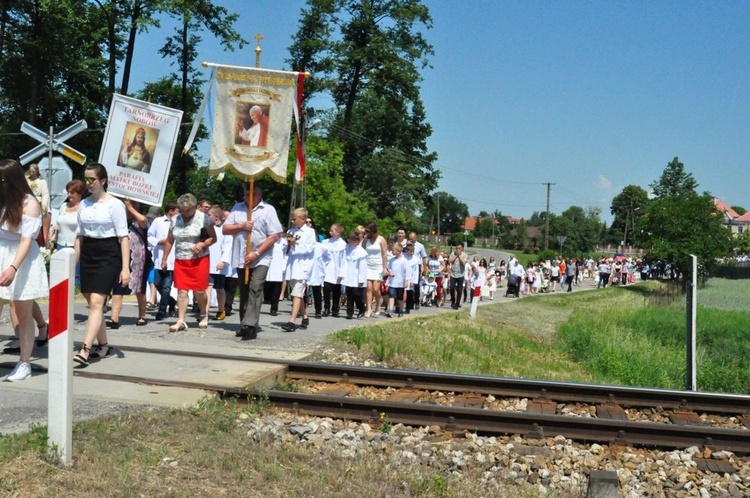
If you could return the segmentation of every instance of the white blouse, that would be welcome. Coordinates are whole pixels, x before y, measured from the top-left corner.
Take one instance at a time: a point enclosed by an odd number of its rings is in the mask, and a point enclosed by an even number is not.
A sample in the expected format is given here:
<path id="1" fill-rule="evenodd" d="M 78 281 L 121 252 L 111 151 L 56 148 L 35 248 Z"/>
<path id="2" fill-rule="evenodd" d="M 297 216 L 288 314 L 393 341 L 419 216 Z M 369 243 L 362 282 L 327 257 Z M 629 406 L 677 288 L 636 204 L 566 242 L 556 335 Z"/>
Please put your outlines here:
<path id="1" fill-rule="evenodd" d="M 115 237 L 128 237 L 128 226 L 126 216 L 126 212 L 124 204 L 118 199 L 111 197 L 110 199 L 102 202 L 92 202 L 89 197 L 81 201 L 78 213 L 78 226 L 76 230 L 76 235 L 86 237 L 101 239 Z"/>
<path id="2" fill-rule="evenodd" d="M 73 247 L 75 241 L 78 218 L 77 211 L 68 211 L 68 203 L 64 203 L 60 208 L 56 223 L 58 228 L 57 243 L 61 246 Z"/>

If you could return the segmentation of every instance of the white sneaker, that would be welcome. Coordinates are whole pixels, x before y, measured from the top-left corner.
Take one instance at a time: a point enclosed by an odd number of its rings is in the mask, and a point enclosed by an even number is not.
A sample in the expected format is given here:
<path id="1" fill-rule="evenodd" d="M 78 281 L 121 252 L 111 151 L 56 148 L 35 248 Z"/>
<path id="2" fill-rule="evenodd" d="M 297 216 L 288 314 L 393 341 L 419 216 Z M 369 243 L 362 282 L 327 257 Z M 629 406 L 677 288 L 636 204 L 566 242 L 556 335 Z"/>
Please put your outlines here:
<path id="1" fill-rule="evenodd" d="M 31 368 L 29 363 L 25 362 L 18 362 L 18 363 L 12 372 L 8 376 L 6 380 L 13 382 L 22 381 L 27 379 L 31 377 Z"/>

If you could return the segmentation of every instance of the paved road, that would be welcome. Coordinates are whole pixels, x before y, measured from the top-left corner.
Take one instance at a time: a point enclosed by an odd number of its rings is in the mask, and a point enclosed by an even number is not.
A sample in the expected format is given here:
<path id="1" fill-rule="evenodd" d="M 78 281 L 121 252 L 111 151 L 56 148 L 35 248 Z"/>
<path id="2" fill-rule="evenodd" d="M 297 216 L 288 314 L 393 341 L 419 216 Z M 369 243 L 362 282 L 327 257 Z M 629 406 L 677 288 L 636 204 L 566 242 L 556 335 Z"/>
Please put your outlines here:
<path id="1" fill-rule="evenodd" d="M 338 318 L 311 319 L 310 328 L 290 333 L 283 332 L 280 327 L 287 321 L 291 305 L 289 301 L 280 303 L 280 311 L 277 317 L 269 316 L 267 304 L 262 310 L 260 324 L 260 332 L 257 340 L 240 342 L 234 336 L 239 327 L 237 314 L 231 316 L 222 321 L 212 321 L 206 330 L 197 329 L 197 319 L 189 315 L 187 332 L 169 333 L 168 328 L 176 319 L 156 321 L 152 320 L 145 326 L 136 327 L 137 310 L 134 302 L 126 302 L 120 319 L 121 329 L 108 331 L 109 343 L 113 345 L 143 341 L 164 349 L 179 348 L 201 351 L 208 349 L 221 349 L 230 354 L 250 354 L 259 355 L 282 351 L 299 356 L 311 352 L 329 334 L 349 327 L 387 321 L 383 315 L 376 318 L 353 320 Z M 26 430 L 33 424 L 46 425 L 47 413 L 47 395 L 23 387 L 25 383 L 0 382 L 0 434 Z M 122 403 L 97 401 L 90 396 L 76 396 L 74 404 L 74 417 L 76 421 L 143 407 L 133 402 Z M 74 340 L 78 343 L 82 340 L 87 311 L 85 302 L 79 300 L 75 304 Z M 0 378 L 9 373 L 17 361 L 17 355 L 0 354 Z M 6 313 L 0 320 L 0 344 L 5 345 L 12 337 Z M 408 317 L 454 312 L 448 307 L 440 308 L 422 308 Z M 32 364 L 39 361 L 38 368 L 46 364 L 47 348 L 36 349 Z M 493 254 L 498 258 L 507 258 L 507 253 L 481 249 L 477 253 L 487 256 Z M 510 301 L 501 290 L 492 302 L 484 301 L 480 305 Z M 34 371 L 34 377 L 46 377 L 46 373 L 39 368 Z M 48 315 L 47 305 L 41 302 L 44 313 Z M 591 289 L 591 285 L 585 285 L 575 290 Z"/>

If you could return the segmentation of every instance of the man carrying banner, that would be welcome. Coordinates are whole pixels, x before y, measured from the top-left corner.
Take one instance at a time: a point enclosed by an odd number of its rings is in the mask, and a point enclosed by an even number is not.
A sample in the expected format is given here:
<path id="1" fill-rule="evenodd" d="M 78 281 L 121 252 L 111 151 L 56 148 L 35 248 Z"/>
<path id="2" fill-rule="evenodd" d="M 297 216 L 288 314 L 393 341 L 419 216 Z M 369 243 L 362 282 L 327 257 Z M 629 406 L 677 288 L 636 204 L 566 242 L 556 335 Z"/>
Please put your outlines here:
<path id="1" fill-rule="evenodd" d="M 251 201 L 250 190 L 247 184 L 244 190 L 245 200 L 234 205 L 222 229 L 224 235 L 233 236 L 232 253 L 232 266 L 237 269 L 240 294 L 240 329 L 236 334 L 242 341 L 256 339 L 260 312 L 263 299 L 262 292 L 272 255 L 272 248 L 283 230 L 274 207 L 262 200 L 263 191 L 259 184 L 255 184 L 252 199 L 252 217 L 248 219 L 248 207 Z M 246 251 L 247 234 L 250 233 L 250 252 Z M 245 280 L 245 266 L 250 268 L 249 279 Z"/>

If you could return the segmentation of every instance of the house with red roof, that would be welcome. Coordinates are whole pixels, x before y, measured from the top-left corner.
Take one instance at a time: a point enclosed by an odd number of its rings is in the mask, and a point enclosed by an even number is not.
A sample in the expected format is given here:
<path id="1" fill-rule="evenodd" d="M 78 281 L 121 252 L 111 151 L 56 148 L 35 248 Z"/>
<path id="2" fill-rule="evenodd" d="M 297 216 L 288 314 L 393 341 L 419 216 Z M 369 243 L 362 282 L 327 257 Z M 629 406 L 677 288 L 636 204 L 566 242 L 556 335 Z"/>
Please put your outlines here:
<path id="1" fill-rule="evenodd" d="M 714 198 L 714 203 L 716 207 L 724 216 L 723 224 L 728 227 L 735 236 L 744 232 L 750 230 L 750 211 L 740 215 L 730 206 L 725 202 L 718 198 Z"/>

